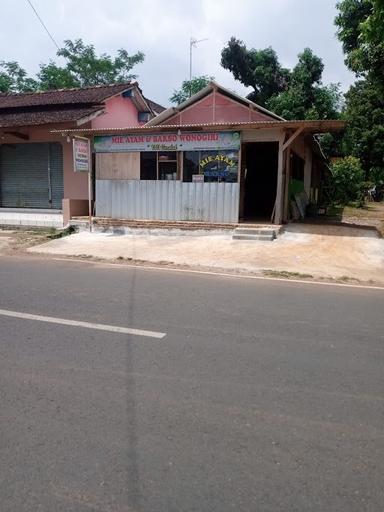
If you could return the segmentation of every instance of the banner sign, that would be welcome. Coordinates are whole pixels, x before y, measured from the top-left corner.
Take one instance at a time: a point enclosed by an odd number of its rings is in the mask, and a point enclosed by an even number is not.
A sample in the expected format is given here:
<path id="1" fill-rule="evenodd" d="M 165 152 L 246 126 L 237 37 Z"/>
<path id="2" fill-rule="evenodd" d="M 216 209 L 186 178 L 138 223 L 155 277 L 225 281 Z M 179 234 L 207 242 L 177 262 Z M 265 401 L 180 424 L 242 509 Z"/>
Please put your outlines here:
<path id="1" fill-rule="evenodd" d="M 155 134 L 145 133 L 129 134 L 125 135 L 97 136 L 94 137 L 94 146 L 95 152 L 106 153 L 113 152 L 178 151 L 220 150 L 240 150 L 240 136 L 239 132 L 190 132 L 178 133 L 159 133 Z"/>
<path id="2" fill-rule="evenodd" d="M 73 163 L 75 172 L 90 172 L 91 168 L 91 160 L 90 143 L 89 139 L 77 137 L 73 137 Z"/>

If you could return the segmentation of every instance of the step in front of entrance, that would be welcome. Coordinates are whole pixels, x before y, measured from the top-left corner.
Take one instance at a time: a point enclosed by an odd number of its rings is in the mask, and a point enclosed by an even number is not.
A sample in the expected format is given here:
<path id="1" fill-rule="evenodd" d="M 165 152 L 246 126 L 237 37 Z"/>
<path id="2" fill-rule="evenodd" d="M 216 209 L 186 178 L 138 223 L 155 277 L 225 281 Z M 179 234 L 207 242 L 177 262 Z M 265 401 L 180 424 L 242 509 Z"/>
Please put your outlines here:
<path id="1" fill-rule="evenodd" d="M 276 239 L 282 227 L 249 227 L 245 228 L 243 227 L 239 227 L 235 229 L 232 237 L 233 240 L 239 240 L 262 241 L 272 241 Z"/>

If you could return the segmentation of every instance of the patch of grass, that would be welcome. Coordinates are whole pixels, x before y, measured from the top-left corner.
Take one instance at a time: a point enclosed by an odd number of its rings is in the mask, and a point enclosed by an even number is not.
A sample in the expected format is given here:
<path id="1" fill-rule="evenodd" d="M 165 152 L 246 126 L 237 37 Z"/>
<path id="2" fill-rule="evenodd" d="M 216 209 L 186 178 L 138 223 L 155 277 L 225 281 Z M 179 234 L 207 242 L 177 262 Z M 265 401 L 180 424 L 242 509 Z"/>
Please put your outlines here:
<path id="1" fill-rule="evenodd" d="M 361 207 L 359 208 L 352 206 L 345 206 L 343 210 L 343 217 L 351 217 L 356 218 L 369 219 L 384 220 L 384 203 L 382 202 L 378 203 L 374 202 L 366 203 Z"/>
<path id="2" fill-rule="evenodd" d="M 304 279 L 313 278 L 314 276 L 310 274 L 303 273 L 297 272 L 293 272 L 281 270 L 263 270 L 263 275 L 270 277 L 287 278 L 293 278 Z"/>
<path id="3" fill-rule="evenodd" d="M 355 278 L 345 275 L 336 278 L 337 281 L 344 282 L 359 282 L 359 280 Z"/>
<path id="4" fill-rule="evenodd" d="M 329 218 L 341 218 L 343 212 L 343 208 L 342 206 L 332 205 L 328 207 L 327 208 L 326 213 L 326 217 Z"/>
<path id="5" fill-rule="evenodd" d="M 49 231 L 48 238 L 52 240 L 62 238 L 66 236 L 68 236 L 76 232 L 76 228 L 74 226 L 70 226 L 62 230 L 56 230 L 55 228 L 51 228 Z"/>

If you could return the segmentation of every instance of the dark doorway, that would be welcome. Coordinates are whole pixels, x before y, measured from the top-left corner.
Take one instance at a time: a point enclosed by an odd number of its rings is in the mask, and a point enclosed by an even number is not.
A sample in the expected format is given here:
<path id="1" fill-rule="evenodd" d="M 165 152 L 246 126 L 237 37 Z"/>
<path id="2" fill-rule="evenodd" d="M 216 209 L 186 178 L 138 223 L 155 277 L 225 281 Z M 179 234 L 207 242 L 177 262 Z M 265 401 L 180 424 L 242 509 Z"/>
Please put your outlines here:
<path id="1" fill-rule="evenodd" d="M 244 220 L 270 220 L 273 210 L 276 198 L 277 178 L 278 156 L 278 142 L 259 142 L 246 144 L 246 173 L 244 183 Z"/>

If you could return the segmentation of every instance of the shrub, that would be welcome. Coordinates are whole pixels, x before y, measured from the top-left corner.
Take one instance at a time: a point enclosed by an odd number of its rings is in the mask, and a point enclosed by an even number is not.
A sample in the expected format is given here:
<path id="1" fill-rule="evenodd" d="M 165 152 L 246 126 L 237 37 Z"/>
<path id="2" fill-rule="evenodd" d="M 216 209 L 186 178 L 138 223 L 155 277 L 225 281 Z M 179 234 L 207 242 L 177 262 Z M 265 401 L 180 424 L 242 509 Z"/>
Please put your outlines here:
<path id="1" fill-rule="evenodd" d="M 367 185 L 364 180 L 365 176 L 360 160 L 357 158 L 352 156 L 348 156 L 338 160 L 331 164 L 331 173 L 329 185 L 331 199 L 334 204 L 346 204 L 352 201 L 362 202 Z"/>

